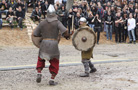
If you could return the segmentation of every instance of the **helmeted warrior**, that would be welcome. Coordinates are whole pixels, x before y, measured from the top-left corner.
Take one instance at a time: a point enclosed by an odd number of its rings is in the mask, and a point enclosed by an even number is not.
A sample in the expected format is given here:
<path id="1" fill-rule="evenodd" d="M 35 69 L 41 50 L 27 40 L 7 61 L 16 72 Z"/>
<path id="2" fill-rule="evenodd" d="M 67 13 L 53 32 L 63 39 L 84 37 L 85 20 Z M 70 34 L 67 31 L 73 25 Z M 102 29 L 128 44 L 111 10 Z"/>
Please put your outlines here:
<path id="1" fill-rule="evenodd" d="M 87 51 L 81 51 L 81 55 L 83 66 L 84 64 L 85 73 L 80 74 L 80 77 L 89 77 L 89 73 L 92 73 L 98 71 L 96 69 L 90 60 L 92 57 L 93 59 L 93 47 L 91 48 Z M 83 17 L 81 17 L 79 21 L 80 24 L 80 28 L 87 27 L 85 28 L 89 28 L 88 29 L 93 31 L 95 37 L 95 34 L 93 30 L 91 29 L 93 28 L 88 27 L 86 23 L 87 23 L 87 20 Z M 85 41 L 85 38 L 83 38 L 81 39 Z M 89 67 L 91 69 L 89 72 Z"/>
<path id="2" fill-rule="evenodd" d="M 67 34 L 67 30 L 57 18 L 55 10 L 53 5 L 50 5 L 47 12 L 47 17 L 44 21 L 40 22 L 40 23 L 34 31 L 33 33 L 34 37 L 42 37 L 42 40 L 40 44 L 39 54 L 38 58 L 37 67 L 36 67 L 38 74 L 37 73 L 37 78 L 36 80 L 38 84 L 39 82 L 40 84 L 42 75 L 41 72 L 42 70 L 45 66 L 45 60 L 48 60 L 50 64 L 49 69 L 49 70 L 51 74 L 51 78 L 49 82 L 50 85 L 55 85 L 58 83 L 54 81 L 55 77 L 58 73 L 59 67 L 59 57 L 60 53 L 59 55 L 58 40 L 58 36 L 60 32 L 62 35 L 63 36 L 67 39 L 69 38 L 69 35 Z"/>

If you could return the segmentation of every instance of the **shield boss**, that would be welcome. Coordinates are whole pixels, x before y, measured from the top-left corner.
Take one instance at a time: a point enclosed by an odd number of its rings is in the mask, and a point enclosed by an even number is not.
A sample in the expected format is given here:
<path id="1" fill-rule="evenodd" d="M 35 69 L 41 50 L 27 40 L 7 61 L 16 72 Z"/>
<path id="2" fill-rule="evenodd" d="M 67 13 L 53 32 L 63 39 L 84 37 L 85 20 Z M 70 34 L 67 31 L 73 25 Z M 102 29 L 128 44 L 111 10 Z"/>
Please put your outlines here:
<path id="1" fill-rule="evenodd" d="M 82 27 L 84 28 L 79 28 L 74 34 L 72 40 L 73 45 L 77 50 L 82 51 L 87 51 L 95 46 L 96 40 L 96 36 L 94 32 L 91 28 L 87 27 Z"/>

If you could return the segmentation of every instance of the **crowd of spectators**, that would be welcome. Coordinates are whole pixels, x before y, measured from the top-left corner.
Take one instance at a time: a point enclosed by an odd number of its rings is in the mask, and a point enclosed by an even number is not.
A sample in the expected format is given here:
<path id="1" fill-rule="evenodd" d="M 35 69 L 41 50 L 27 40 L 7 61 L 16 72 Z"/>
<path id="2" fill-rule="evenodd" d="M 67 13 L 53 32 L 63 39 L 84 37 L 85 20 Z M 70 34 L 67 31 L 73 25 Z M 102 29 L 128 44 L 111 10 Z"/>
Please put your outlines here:
<path id="1" fill-rule="evenodd" d="M 2 28 L 2 18 L 5 18 L 5 17 L 2 17 L 2 14 L 5 14 L 6 16 L 6 20 L 8 21 L 11 27 L 12 29 L 13 27 L 13 21 L 16 20 L 18 24 L 18 25 L 22 31 L 23 25 L 22 27 L 22 22 L 25 16 L 25 7 L 24 3 L 20 0 L 17 1 L 13 0 L 1 0 L 0 7 L 0 18 L 1 20 L 0 24 L 0 28 Z"/>
<path id="2" fill-rule="evenodd" d="M 105 31 L 106 33 L 107 40 L 109 40 L 113 41 L 112 36 L 112 34 L 115 34 L 115 42 L 118 43 L 126 42 L 127 37 L 129 36 L 130 43 L 132 43 L 132 40 L 135 44 L 138 37 L 138 0 L 74 0 L 73 7 L 68 10 L 66 10 L 66 6 L 67 0 L 27 0 L 26 2 L 18 0 L 16 3 L 14 0 L 7 1 L 3 0 L 2 1 L 0 5 L 0 23 L 2 23 L 1 14 L 2 13 L 7 13 L 6 18 L 9 22 L 12 27 L 12 18 L 16 18 L 17 22 L 19 23 L 19 27 L 22 28 L 22 20 L 25 16 L 25 12 L 27 12 L 28 7 L 32 7 L 33 9 L 32 13 L 30 17 L 32 20 L 40 22 L 42 18 L 46 18 L 47 12 L 48 7 L 50 3 L 54 4 L 58 18 L 62 23 L 65 27 L 67 27 L 70 34 L 72 33 L 71 30 L 71 28 L 75 28 L 77 30 L 79 27 L 79 20 L 81 17 L 85 17 L 86 18 L 88 22 L 87 23 L 97 34 L 97 44 L 99 44 L 100 36 L 100 32 Z M 14 11 L 17 13 L 12 13 L 10 12 Z"/>

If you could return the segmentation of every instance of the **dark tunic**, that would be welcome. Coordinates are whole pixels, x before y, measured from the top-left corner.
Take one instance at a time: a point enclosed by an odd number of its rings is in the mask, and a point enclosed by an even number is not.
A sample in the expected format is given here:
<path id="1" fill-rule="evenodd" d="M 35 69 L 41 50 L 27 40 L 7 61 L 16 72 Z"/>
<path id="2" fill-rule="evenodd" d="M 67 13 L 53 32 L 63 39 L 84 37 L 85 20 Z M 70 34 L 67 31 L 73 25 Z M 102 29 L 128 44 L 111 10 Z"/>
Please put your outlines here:
<path id="1" fill-rule="evenodd" d="M 58 17 L 48 17 L 38 25 L 34 32 L 34 36 L 40 37 L 44 38 L 43 39 L 40 45 L 39 53 L 39 57 L 43 59 L 48 60 L 55 58 L 59 59 L 59 56 L 60 52 L 59 54 L 58 42 L 58 38 L 59 32 L 62 34 L 67 30 L 63 25 L 57 18 Z M 56 39 L 54 40 L 49 40 L 51 39 Z"/>

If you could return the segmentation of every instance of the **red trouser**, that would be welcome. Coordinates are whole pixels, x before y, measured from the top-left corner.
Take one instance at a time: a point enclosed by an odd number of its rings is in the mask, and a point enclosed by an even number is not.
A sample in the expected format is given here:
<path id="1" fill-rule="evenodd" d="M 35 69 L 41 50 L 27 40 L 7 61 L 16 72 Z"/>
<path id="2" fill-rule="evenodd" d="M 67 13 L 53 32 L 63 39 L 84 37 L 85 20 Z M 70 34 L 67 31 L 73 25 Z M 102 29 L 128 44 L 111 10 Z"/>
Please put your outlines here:
<path id="1" fill-rule="evenodd" d="M 55 58 L 52 59 L 48 62 L 50 63 L 49 70 L 51 74 L 55 73 L 57 75 L 59 68 L 59 60 Z M 41 70 L 45 67 L 45 60 L 44 60 L 39 57 L 38 56 L 38 60 L 36 69 L 38 70 L 42 69 Z"/>

